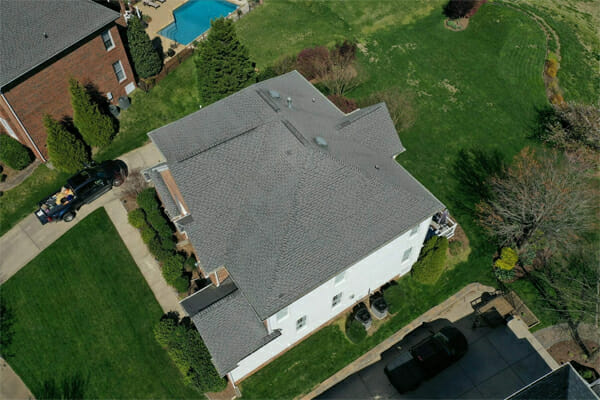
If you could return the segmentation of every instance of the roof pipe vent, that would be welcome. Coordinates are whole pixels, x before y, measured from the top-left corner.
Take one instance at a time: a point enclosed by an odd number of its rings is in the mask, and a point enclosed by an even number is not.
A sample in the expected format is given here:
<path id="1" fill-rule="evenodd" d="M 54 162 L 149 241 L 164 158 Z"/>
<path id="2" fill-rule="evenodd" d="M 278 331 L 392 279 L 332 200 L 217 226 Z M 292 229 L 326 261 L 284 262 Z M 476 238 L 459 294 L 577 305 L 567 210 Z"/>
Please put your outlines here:
<path id="1" fill-rule="evenodd" d="M 314 138 L 315 143 L 320 147 L 325 148 L 329 147 L 327 142 L 323 137 L 319 136 L 318 136 Z"/>
<path id="2" fill-rule="evenodd" d="M 287 97 L 287 105 L 290 110 L 292 107 L 292 99 L 291 97 Z"/>
<path id="3" fill-rule="evenodd" d="M 43 32 L 43 36 L 44 38 L 48 38 L 48 34 L 45 32 Z"/>

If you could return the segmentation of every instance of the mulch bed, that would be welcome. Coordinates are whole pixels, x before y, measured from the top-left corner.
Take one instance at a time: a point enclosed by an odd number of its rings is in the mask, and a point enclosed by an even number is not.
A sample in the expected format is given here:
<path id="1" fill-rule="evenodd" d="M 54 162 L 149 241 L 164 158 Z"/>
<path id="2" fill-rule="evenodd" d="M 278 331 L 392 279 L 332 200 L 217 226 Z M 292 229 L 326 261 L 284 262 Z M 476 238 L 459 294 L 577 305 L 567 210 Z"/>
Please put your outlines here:
<path id="1" fill-rule="evenodd" d="M 583 365 L 593 368 L 597 365 L 600 358 L 600 352 L 598 351 L 599 345 L 597 342 L 589 340 L 584 340 L 584 342 L 588 348 L 594 355 L 590 358 L 586 358 L 584 354 L 574 340 L 569 340 L 565 341 L 562 341 L 555 344 L 548 349 L 549 354 L 560 364 L 574 360 Z"/>

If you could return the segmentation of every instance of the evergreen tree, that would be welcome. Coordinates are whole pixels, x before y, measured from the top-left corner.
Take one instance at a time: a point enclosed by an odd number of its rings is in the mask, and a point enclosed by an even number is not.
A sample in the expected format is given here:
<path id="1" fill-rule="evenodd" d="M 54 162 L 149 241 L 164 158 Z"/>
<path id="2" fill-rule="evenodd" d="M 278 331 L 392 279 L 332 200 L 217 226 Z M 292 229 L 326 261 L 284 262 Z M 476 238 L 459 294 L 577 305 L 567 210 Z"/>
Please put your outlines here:
<path id="1" fill-rule="evenodd" d="M 247 48 L 239 41 L 232 21 L 221 18 L 212 21 L 210 30 L 207 39 L 201 43 L 195 60 L 197 69 L 200 99 L 206 104 L 212 103 L 240 90 L 255 80 L 255 73 L 254 68 L 249 58 Z"/>
<path id="2" fill-rule="evenodd" d="M 102 113 L 99 108 L 98 104 L 94 103 L 91 97 L 85 88 L 78 83 L 75 79 L 71 78 L 69 82 L 69 91 L 71 95 L 71 102 L 73 110 L 73 123 L 80 133 L 85 142 L 90 146 L 106 146 L 110 141 L 112 136 L 115 132 L 114 126 L 111 117 Z"/>
<path id="3" fill-rule="evenodd" d="M 64 126 L 59 122 L 53 119 L 49 115 L 45 115 L 43 120 L 47 135 L 47 143 L 49 158 L 53 165 L 59 170 L 72 173 L 81 169 L 88 160 L 88 155 L 83 142 L 66 130 Z"/>
<path id="4" fill-rule="evenodd" d="M 153 45 L 141 22 L 138 18 L 132 18 L 128 21 L 127 36 L 130 50 L 135 70 L 141 78 L 147 78 L 158 74 L 162 68 L 162 62 L 159 55 Z"/>

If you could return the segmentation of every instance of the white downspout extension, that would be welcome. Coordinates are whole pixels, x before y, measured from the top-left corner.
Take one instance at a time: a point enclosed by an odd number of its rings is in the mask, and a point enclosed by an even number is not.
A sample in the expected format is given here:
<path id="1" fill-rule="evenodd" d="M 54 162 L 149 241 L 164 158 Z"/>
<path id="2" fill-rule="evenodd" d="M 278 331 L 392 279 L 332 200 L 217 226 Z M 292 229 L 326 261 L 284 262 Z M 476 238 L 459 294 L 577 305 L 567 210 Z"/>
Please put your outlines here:
<path id="1" fill-rule="evenodd" d="M 25 133 L 27 137 L 31 143 L 42 160 L 42 161 L 46 162 L 47 161 L 37 146 L 19 118 L 12 107 L 3 93 L 0 93 L 0 95 L 8 106 L 9 109 L 19 124 L 21 128 Z"/>

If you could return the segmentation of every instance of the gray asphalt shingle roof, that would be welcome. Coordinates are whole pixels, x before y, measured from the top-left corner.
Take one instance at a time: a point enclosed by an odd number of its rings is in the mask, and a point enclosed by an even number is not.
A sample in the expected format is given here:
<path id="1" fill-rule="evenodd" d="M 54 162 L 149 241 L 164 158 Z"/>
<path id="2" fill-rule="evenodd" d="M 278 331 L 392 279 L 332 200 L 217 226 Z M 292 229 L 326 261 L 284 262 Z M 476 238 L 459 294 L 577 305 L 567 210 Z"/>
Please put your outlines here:
<path id="1" fill-rule="evenodd" d="M 166 158 L 171 172 L 193 216 L 193 222 L 186 226 L 186 231 L 206 271 L 225 265 L 236 284 L 262 321 L 445 207 L 391 157 L 404 150 L 384 104 L 375 105 L 345 116 L 296 71 L 249 87 L 208 107 L 148 134 Z M 325 148 L 315 144 L 316 135 L 327 141 Z M 279 99 L 271 98 L 267 90 L 276 90 L 280 95 Z M 292 108 L 287 107 L 286 97 L 292 98 Z"/>
<path id="2" fill-rule="evenodd" d="M 161 175 L 159 171 L 153 169 L 148 172 L 150 177 L 155 185 L 155 188 L 162 203 L 164 207 L 166 213 L 169 218 L 173 218 L 179 215 L 180 213 L 179 209 L 168 188 Z"/>
<path id="3" fill-rule="evenodd" d="M 222 376 L 234 369 L 239 361 L 254 352 L 280 335 L 280 331 L 274 331 L 269 335 L 266 328 L 253 309 L 240 291 L 237 290 L 194 315 L 192 319 L 213 358 L 213 362 L 217 370 Z"/>
<path id="4" fill-rule="evenodd" d="M 4 86 L 93 33 L 116 20 L 120 15 L 114 11 L 88 0 L 0 0 L 0 25 L 1 29 L 0 52 L 0 88 Z"/>

